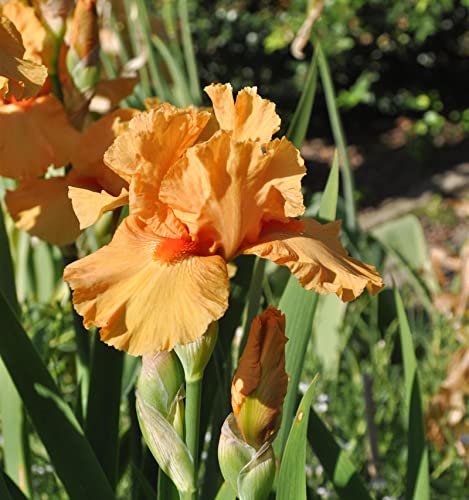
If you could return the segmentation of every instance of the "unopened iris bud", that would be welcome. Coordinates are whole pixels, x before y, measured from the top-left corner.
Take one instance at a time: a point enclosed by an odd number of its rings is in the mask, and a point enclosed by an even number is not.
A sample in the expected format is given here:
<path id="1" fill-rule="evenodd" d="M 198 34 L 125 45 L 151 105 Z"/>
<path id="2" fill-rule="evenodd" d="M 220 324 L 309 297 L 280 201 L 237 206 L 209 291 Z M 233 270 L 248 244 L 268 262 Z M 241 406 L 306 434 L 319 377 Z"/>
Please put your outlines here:
<path id="1" fill-rule="evenodd" d="M 192 382 L 200 380 L 203 376 L 204 371 L 209 361 L 214 349 L 217 340 L 218 332 L 218 323 L 214 322 L 209 327 L 203 336 L 202 336 L 194 342 L 182 345 L 183 344 L 176 345 L 174 349 L 182 364 L 187 382 Z"/>
<path id="2" fill-rule="evenodd" d="M 67 68 L 76 87 L 83 93 L 93 89 L 99 79 L 99 35 L 98 18 L 96 6 L 96 0 L 78 0 L 76 4 L 73 20 L 70 41 L 70 45 L 66 59 Z"/>
<path id="3" fill-rule="evenodd" d="M 142 433 L 149 448 L 160 467 L 173 482 L 180 492 L 191 493 L 194 489 L 192 457 L 182 439 L 184 432 L 184 378 L 182 369 L 176 355 L 171 352 L 162 351 L 155 355 L 143 356 L 142 361 L 142 369 L 137 383 L 136 402 L 137 415 Z"/>
<path id="4" fill-rule="evenodd" d="M 224 422 L 221 432 L 218 450 L 219 465 L 223 476 L 231 488 L 241 500 L 263 500 L 268 498 L 274 481 L 276 468 L 275 463 L 275 457 L 271 443 L 267 442 L 257 450 L 253 447 L 246 443 L 238 428 L 233 414 L 231 413 Z"/>
<path id="5" fill-rule="evenodd" d="M 258 449 L 265 443 L 273 440 L 280 426 L 283 402 L 287 391 L 288 379 L 285 369 L 285 345 L 288 340 L 285 335 L 285 316 L 275 308 L 269 307 L 263 314 L 254 318 L 245 349 L 239 361 L 239 365 L 234 377 L 231 390 L 231 399 L 233 411 L 240 432 L 248 444 Z"/>
<path id="6" fill-rule="evenodd" d="M 148 404 L 157 410 L 167 419 L 173 424 L 174 417 L 181 412 L 177 407 L 183 400 L 183 396 L 184 376 L 182 368 L 175 354 L 171 352 L 162 351 L 153 355 L 146 355 L 142 357 L 142 368 L 137 383 L 137 395 Z"/>

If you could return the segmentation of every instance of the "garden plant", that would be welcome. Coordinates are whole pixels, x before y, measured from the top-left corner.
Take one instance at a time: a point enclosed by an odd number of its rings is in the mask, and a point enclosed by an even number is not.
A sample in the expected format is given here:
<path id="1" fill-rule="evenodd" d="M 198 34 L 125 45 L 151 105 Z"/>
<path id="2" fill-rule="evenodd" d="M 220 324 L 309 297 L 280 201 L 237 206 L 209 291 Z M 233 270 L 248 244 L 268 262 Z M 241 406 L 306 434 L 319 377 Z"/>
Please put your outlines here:
<path id="1" fill-rule="evenodd" d="M 366 100 L 377 69 L 364 69 L 362 82 L 337 95 L 330 62 L 340 60 L 340 35 L 329 26 L 348 25 L 365 2 L 286 2 L 285 15 L 274 22 L 267 43 L 272 53 L 289 45 L 305 71 L 295 76 L 299 88 L 283 118 L 274 100 L 283 80 L 267 83 L 269 99 L 255 80 L 248 85 L 227 63 L 223 81 L 207 80 L 213 69 L 197 57 L 197 46 L 212 36 L 202 21 L 205 2 L 128 0 L 6 0 L 0 10 L 0 499 L 213 499 L 402 498 L 419 500 L 467 497 L 469 361 L 468 340 L 469 253 L 466 246 L 453 270 L 451 315 L 443 315 L 435 305 L 443 281 L 429 262 L 420 220 L 410 214 L 366 232 L 359 225 L 357 192 L 340 110 Z M 325 110 L 334 146 L 326 181 L 320 191 L 314 193 L 308 180 L 316 174 L 301 153 L 318 102 Z M 253 22 L 249 1 L 216 8 L 217 19 L 242 15 L 247 24 Z M 412 36 L 423 40 L 437 28 L 417 25 L 410 15 Z M 446 13 L 444 6 L 429 13 L 431 20 Z M 395 17 L 406 17 L 408 10 L 394 7 Z M 255 35 L 246 37 L 246 47 L 255 45 Z M 442 127 L 448 118 L 433 111 Z M 293 37 L 285 36 L 287 24 L 295 29 Z M 430 117 L 416 119 L 416 129 Z M 462 113 L 457 126 L 465 127 Z"/>

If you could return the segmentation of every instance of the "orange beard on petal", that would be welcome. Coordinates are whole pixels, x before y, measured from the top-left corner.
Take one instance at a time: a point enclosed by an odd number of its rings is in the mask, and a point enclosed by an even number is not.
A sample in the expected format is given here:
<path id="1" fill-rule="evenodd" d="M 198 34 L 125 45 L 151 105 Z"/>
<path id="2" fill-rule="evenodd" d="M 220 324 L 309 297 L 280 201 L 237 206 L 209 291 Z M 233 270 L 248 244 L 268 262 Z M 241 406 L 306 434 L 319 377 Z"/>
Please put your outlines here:
<path id="1" fill-rule="evenodd" d="M 195 255 L 197 254 L 198 246 L 196 242 L 189 240 L 168 238 L 164 238 L 156 247 L 153 255 L 153 259 L 167 263 L 174 263 L 180 260 L 189 254 Z"/>

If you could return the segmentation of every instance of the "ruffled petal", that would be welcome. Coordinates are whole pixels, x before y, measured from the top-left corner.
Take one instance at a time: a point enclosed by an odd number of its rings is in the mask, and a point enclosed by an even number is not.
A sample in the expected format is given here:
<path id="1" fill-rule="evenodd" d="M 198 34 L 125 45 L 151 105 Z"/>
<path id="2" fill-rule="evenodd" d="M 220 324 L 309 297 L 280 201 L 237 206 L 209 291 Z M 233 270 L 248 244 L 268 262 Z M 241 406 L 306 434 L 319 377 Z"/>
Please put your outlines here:
<path id="1" fill-rule="evenodd" d="M 261 230 L 262 220 L 279 219 L 287 221 L 287 214 L 298 214 L 303 212 L 303 208 L 300 181 L 304 171 L 303 161 L 294 147 L 287 140 L 275 141 L 264 148 L 257 142 L 236 142 L 228 132 L 218 132 L 209 141 L 192 147 L 181 160 L 170 169 L 161 184 L 160 200 L 173 210 L 174 214 L 187 228 L 192 238 L 208 246 L 211 252 L 220 251 L 228 261 L 234 256 L 243 241 L 255 242 Z"/>
<path id="2" fill-rule="evenodd" d="M 189 254 L 172 254 L 171 262 L 159 257 L 158 248 L 162 243 L 145 224 L 136 217 L 129 216 L 119 226 L 111 243 L 92 254 L 66 267 L 64 277 L 74 291 L 73 298 L 77 312 L 84 317 L 85 328 L 94 325 L 100 328 L 101 339 L 110 345 L 134 355 L 150 354 L 160 350 L 171 350 L 176 343 L 186 343 L 194 341 L 204 333 L 211 322 L 220 318 L 224 313 L 228 304 L 229 281 L 224 260 L 219 256 L 202 257 Z"/>
<path id="3" fill-rule="evenodd" d="M 98 192 L 86 189 L 70 186 L 69 188 L 68 195 L 72 203 L 73 209 L 79 221 L 82 230 L 92 225 L 98 221 L 105 212 L 109 211 L 128 204 L 128 191 L 124 187 L 118 196 L 113 196 L 105 191 Z"/>
<path id="4" fill-rule="evenodd" d="M 254 254 L 272 261 L 280 265 L 287 266 L 305 289 L 313 290 L 322 294 L 334 293 L 345 302 L 353 300 L 361 294 L 366 287 L 373 296 L 383 288 L 383 281 L 373 266 L 361 262 L 349 256 L 339 241 L 340 221 L 323 225 L 311 219 L 299 220 L 293 220 L 286 224 L 271 224 L 266 226 L 257 243 L 244 248 L 243 254 Z"/>
<path id="5" fill-rule="evenodd" d="M 227 131 L 233 131 L 235 126 L 235 105 L 233 95 L 233 90 L 231 84 L 212 84 L 205 87 L 204 90 L 210 98 L 212 102 L 215 115 L 221 129 Z"/>
<path id="6" fill-rule="evenodd" d="M 129 122 L 128 129 L 117 138 L 105 154 L 105 163 L 122 177 L 130 182 L 129 199 L 130 213 L 141 218 L 162 236 L 178 237 L 188 233 L 175 218 L 171 211 L 159 201 L 158 194 L 161 181 L 170 166 L 182 156 L 185 152 L 198 138 L 210 118 L 210 113 L 198 111 L 192 107 L 178 110 L 165 102 L 147 112 L 139 114 Z"/>
<path id="7" fill-rule="evenodd" d="M 65 165 L 71 160 L 73 150 L 79 138 L 79 133 L 73 128 L 68 119 L 62 104 L 54 96 L 42 96 L 23 106 L 21 102 L 17 104 L 11 104 L 0 106 L 0 175 L 17 179 L 42 176 L 51 164 L 57 167 Z"/>
<path id="8" fill-rule="evenodd" d="M 140 113 L 131 120 L 128 126 L 128 130 L 121 134 L 107 151 L 104 158 L 105 163 L 120 176 L 129 182 L 133 174 L 138 170 L 143 170 L 145 182 L 158 181 L 164 174 L 169 166 L 177 160 L 197 139 L 210 117 L 209 113 L 200 112 L 191 107 L 179 110 L 165 103 L 149 111 Z"/>
<path id="9" fill-rule="evenodd" d="M 230 84 L 211 84 L 204 89 L 212 101 L 215 114 L 221 129 L 227 131 L 232 131 L 234 139 L 240 141 L 250 140 L 264 142 L 268 142 L 274 134 L 279 130 L 281 121 L 279 116 L 275 113 L 275 104 L 268 100 L 260 97 L 257 93 L 257 87 L 247 87 L 243 89 L 237 94 L 236 103 L 233 102 L 232 88 Z"/>
<path id="10" fill-rule="evenodd" d="M 104 164 L 103 159 L 104 154 L 119 133 L 125 130 L 129 122 L 139 111 L 132 109 L 119 109 L 90 124 L 81 135 L 79 142 L 73 153 L 72 161 L 74 170 L 78 175 L 93 178 L 103 189 L 116 196 L 120 193 L 123 188 L 127 186 L 127 182 L 119 176 Z"/>
<path id="11" fill-rule="evenodd" d="M 256 195 L 256 203 L 264 208 L 265 219 L 281 220 L 285 218 L 301 216 L 304 212 L 303 195 L 301 189 L 301 180 L 306 172 L 304 161 L 299 152 L 292 143 L 284 137 L 281 140 L 277 139 L 265 145 L 266 166 L 261 181 L 261 186 Z"/>
<path id="12" fill-rule="evenodd" d="M 69 179 L 65 176 L 47 179 L 32 179 L 21 181 L 15 191 L 7 191 L 5 201 L 8 209 L 17 226 L 35 236 L 50 243 L 62 246 L 73 242 L 79 236 L 80 232 L 78 220 L 73 211 L 71 203 L 67 196 Z"/>

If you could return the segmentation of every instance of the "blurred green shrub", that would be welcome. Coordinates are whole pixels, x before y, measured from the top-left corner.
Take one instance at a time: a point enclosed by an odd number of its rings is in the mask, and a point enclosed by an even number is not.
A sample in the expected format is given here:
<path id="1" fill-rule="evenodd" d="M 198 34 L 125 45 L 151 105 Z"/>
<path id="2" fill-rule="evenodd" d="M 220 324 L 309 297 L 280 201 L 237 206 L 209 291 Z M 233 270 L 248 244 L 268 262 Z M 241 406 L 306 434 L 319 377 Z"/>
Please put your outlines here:
<path id="1" fill-rule="evenodd" d="M 338 104 L 361 122 L 369 123 L 371 118 L 406 116 L 412 119 L 414 124 L 413 132 L 419 136 L 436 137 L 447 124 L 456 124 L 462 135 L 468 130 L 466 85 L 462 75 L 468 71 L 469 58 L 468 0 L 333 0 L 324 2 L 324 10 L 315 28 L 328 54 L 338 94 Z M 259 85 L 265 95 L 275 97 L 283 114 L 286 118 L 305 80 L 306 63 L 312 47 L 306 47 L 306 59 L 298 62 L 290 55 L 289 46 L 304 21 L 308 2 L 304 0 L 236 1 L 219 0 L 212 2 L 191 2 L 191 16 L 202 82 L 231 81 L 236 88 L 245 85 Z M 317 109 L 320 115 L 325 110 Z"/>

